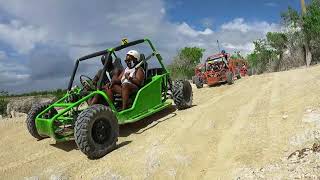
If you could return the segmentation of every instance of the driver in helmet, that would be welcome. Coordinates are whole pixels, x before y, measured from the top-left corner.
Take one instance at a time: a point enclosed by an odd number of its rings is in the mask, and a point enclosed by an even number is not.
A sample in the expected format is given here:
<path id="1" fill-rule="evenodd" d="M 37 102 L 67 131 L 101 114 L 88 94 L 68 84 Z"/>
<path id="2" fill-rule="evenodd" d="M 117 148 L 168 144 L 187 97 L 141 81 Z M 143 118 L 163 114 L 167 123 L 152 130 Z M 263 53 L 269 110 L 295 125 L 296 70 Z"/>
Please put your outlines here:
<path id="1" fill-rule="evenodd" d="M 122 110 L 127 109 L 128 105 L 129 96 L 138 91 L 141 86 L 142 86 L 144 81 L 145 75 L 144 71 L 142 67 L 136 67 L 136 66 L 139 62 L 140 58 L 140 54 L 138 51 L 134 50 L 130 50 L 126 55 L 125 63 L 127 64 L 127 68 L 122 71 L 119 75 L 115 75 L 112 79 L 112 81 L 111 86 L 105 86 L 105 89 L 108 95 L 113 102 L 114 98 L 113 95 L 116 94 L 120 94 L 122 97 Z"/>
<path id="2" fill-rule="evenodd" d="M 106 53 L 105 55 L 102 55 L 101 60 L 102 65 L 104 66 L 105 63 L 107 63 L 107 66 L 106 75 L 102 81 L 103 84 L 105 84 L 109 82 L 110 82 L 113 72 L 114 68 L 112 61 L 112 56 L 110 55 L 107 61 Z M 96 87 L 99 80 L 101 74 L 103 70 L 103 68 L 101 68 L 94 77 L 93 79 L 93 83 Z"/>
<path id="3" fill-rule="evenodd" d="M 119 70 L 115 68 L 112 62 L 113 60 L 111 54 L 107 60 L 107 54 L 104 55 L 102 55 L 101 60 L 101 62 L 104 67 L 105 63 L 107 67 L 106 72 L 106 76 L 103 76 L 102 82 L 102 86 L 106 85 L 106 84 L 110 83 L 113 76 L 119 73 Z M 96 88 L 100 77 L 103 70 L 103 68 L 101 68 L 96 74 L 93 79 L 93 84 Z M 100 95 L 95 95 L 90 101 L 89 99 L 89 104 L 95 104 L 99 103 L 101 99 Z"/>
<path id="4" fill-rule="evenodd" d="M 221 53 L 224 57 L 227 62 L 228 62 L 228 55 L 225 50 L 222 50 Z"/>

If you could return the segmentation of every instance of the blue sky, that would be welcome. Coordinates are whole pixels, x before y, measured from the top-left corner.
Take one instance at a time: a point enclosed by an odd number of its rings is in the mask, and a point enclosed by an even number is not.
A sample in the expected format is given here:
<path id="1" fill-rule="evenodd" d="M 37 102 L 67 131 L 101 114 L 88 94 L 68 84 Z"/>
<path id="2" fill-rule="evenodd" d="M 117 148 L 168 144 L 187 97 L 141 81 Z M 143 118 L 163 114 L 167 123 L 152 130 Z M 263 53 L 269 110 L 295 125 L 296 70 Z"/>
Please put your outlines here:
<path id="1" fill-rule="evenodd" d="M 167 7 L 166 11 L 168 14 L 170 20 L 178 22 L 184 21 L 196 28 L 196 29 L 203 28 L 203 23 L 204 19 L 208 19 L 212 24 L 211 28 L 215 29 L 220 26 L 220 25 L 237 17 L 242 17 L 249 21 L 266 21 L 270 22 L 279 23 L 280 18 L 280 12 L 284 11 L 290 6 L 296 9 L 300 9 L 300 0 L 204 0 L 200 1 L 190 0 L 180 0 L 174 1 L 170 0 L 166 0 L 167 5 L 165 6 Z"/>
<path id="2" fill-rule="evenodd" d="M 300 0 L 225 0 L 221 1 L 211 0 L 201 1 L 181 0 L 123 0 L 119 1 L 105 0 L 79 0 L 57 1 L 29 0 L 27 4 L 24 0 L 0 0 L 0 90 L 7 90 L 11 92 L 18 93 L 36 90 L 44 90 L 66 87 L 72 70 L 75 59 L 86 54 L 118 45 L 121 39 L 125 37 L 131 40 L 149 37 L 164 58 L 165 64 L 169 64 L 179 49 L 188 46 L 196 46 L 206 49 L 204 57 L 217 52 L 216 40 L 221 41 L 221 47 L 229 52 L 240 51 L 245 55 L 253 50 L 253 41 L 264 37 L 267 32 L 281 31 L 280 14 L 290 6 L 299 10 Z M 94 74 L 100 64 L 96 63 L 86 66 L 81 73 Z"/>

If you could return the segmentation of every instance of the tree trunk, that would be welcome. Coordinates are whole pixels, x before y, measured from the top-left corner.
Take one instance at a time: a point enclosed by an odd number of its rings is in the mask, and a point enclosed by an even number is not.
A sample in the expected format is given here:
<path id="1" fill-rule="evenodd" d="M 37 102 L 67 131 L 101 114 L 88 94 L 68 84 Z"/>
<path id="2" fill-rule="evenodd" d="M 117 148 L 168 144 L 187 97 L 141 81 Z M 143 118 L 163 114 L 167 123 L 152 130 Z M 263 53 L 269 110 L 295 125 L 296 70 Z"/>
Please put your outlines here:
<path id="1" fill-rule="evenodd" d="M 307 41 L 305 40 L 304 46 L 305 52 L 305 54 L 306 66 L 309 67 L 311 63 L 312 57 L 312 55 Z M 305 0 L 300 0 L 302 15 L 306 15 L 306 11 Z"/>
<path id="2" fill-rule="evenodd" d="M 304 44 L 305 54 L 306 66 L 309 67 L 311 63 L 312 57 L 312 56 L 308 43 L 306 43 Z"/>

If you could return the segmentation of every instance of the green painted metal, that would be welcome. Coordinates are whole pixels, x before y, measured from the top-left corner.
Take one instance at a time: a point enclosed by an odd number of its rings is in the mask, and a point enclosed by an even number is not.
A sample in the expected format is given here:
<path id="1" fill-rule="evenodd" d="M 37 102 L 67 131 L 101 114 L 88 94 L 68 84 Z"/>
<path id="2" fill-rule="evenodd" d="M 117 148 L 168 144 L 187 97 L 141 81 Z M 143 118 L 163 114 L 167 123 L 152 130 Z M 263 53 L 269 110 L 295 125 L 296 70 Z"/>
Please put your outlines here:
<path id="1" fill-rule="evenodd" d="M 67 107 L 71 105 L 73 104 L 71 103 L 63 103 L 65 104 L 61 103 L 57 103 L 56 102 L 55 107 Z"/>
<path id="2" fill-rule="evenodd" d="M 127 122 L 127 121 L 131 122 L 131 119 L 134 119 L 142 114 L 148 113 L 149 110 L 157 106 L 162 103 L 161 100 L 161 87 L 162 79 L 164 75 L 157 75 L 153 77 L 152 76 L 152 81 L 139 90 L 133 103 L 132 107 L 119 113 L 117 117 L 119 122 L 119 124 L 123 124 Z"/>
<path id="3" fill-rule="evenodd" d="M 36 125 L 38 132 L 40 135 L 52 137 L 58 141 L 65 141 L 69 140 L 73 138 L 73 133 L 65 134 L 62 135 L 57 132 L 64 126 L 73 124 L 76 118 L 77 113 L 81 113 L 78 109 L 79 105 L 85 102 L 96 95 L 100 95 L 104 98 L 111 109 L 117 118 L 119 124 L 123 124 L 135 122 L 151 115 L 168 107 L 172 105 L 172 101 L 165 96 L 162 92 L 167 92 L 168 88 L 168 83 L 169 73 L 162 62 L 162 58 L 153 45 L 150 40 L 146 38 L 145 40 L 150 46 L 152 50 L 164 71 L 164 73 L 160 75 L 156 75 L 146 80 L 147 83 L 138 91 L 133 102 L 132 106 L 128 109 L 118 112 L 116 108 L 105 92 L 98 90 L 90 92 L 90 94 L 73 103 L 64 103 L 65 100 L 72 94 L 80 95 L 81 89 L 79 88 L 75 88 L 69 92 L 63 97 L 56 102 L 52 104 L 37 116 L 35 120 Z M 49 112 L 51 108 L 62 108 L 58 113 L 51 118 L 45 118 L 42 116 Z M 115 53 L 114 48 L 110 48 L 107 50 L 114 54 Z"/>

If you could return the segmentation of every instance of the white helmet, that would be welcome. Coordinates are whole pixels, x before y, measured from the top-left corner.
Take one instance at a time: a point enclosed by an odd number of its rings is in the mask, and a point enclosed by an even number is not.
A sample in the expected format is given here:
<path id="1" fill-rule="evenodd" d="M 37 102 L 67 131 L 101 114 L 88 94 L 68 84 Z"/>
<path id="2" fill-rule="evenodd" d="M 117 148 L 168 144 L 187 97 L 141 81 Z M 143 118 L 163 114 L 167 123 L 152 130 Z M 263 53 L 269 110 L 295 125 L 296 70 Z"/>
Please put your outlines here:
<path id="1" fill-rule="evenodd" d="M 127 55 L 131 55 L 137 59 L 138 60 L 140 60 L 140 53 L 138 51 L 134 50 L 129 50 L 131 51 L 128 51 Z"/>

